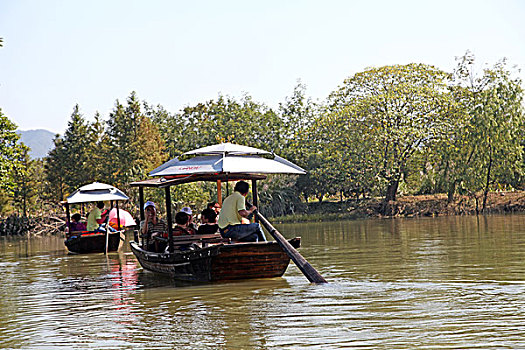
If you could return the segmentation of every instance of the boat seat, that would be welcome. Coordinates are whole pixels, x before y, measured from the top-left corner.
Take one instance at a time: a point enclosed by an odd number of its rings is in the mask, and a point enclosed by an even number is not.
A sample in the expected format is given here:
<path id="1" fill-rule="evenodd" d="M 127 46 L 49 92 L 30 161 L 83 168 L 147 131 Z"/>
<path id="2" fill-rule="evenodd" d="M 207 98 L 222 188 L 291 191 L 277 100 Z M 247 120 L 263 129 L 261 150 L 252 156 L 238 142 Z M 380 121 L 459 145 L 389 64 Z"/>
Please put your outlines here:
<path id="1" fill-rule="evenodd" d="M 205 246 L 210 243 L 232 242 L 230 241 L 232 240 L 223 238 L 219 233 L 215 234 L 191 235 L 173 236 L 173 243 L 175 246 L 184 245 L 200 242 Z M 168 238 L 161 237 L 156 235 L 153 239 L 159 242 L 168 243 Z"/>

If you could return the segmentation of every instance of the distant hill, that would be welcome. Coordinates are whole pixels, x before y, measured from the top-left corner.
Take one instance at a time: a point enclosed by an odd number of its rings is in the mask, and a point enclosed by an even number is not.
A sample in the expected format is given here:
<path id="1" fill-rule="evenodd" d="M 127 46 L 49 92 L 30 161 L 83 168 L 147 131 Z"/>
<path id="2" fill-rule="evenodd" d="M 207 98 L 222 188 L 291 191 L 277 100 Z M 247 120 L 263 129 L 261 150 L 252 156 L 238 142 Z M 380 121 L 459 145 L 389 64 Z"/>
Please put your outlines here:
<path id="1" fill-rule="evenodd" d="M 20 141 L 31 148 L 29 154 L 32 159 L 41 158 L 45 157 L 48 153 L 54 146 L 53 141 L 55 134 L 47 130 L 41 129 L 36 130 L 29 130 L 25 131 L 19 130 L 15 131 L 20 135 Z"/>

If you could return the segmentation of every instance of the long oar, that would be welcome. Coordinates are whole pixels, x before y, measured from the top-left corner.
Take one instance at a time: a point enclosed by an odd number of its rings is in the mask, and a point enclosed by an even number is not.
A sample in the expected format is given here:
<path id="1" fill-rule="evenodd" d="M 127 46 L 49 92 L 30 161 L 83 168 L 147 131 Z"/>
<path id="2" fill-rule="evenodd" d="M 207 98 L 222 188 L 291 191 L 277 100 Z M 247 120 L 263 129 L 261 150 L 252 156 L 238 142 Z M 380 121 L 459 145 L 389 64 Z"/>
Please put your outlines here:
<path id="1" fill-rule="evenodd" d="M 281 247 L 294 262 L 297 266 L 310 282 L 319 284 L 324 283 L 328 283 L 314 267 L 284 238 L 280 232 L 276 230 L 264 216 L 257 210 L 255 212 L 260 221 L 263 225 L 277 242 L 278 242 Z M 246 204 L 250 205 L 249 203 Z"/>

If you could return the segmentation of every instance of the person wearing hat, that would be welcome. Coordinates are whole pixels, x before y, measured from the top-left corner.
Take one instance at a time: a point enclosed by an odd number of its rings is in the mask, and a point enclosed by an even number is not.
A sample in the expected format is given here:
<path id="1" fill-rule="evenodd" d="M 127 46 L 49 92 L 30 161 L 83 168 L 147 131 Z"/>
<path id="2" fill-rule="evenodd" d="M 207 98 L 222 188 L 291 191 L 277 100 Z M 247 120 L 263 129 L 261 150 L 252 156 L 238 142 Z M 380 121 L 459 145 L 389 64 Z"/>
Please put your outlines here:
<path id="1" fill-rule="evenodd" d="M 191 215 L 188 214 L 186 209 L 185 211 L 182 210 L 176 214 L 175 217 L 175 221 L 176 225 L 173 231 L 173 235 L 176 236 L 192 235 L 196 234 L 196 230 L 191 226 L 191 220 L 190 222 Z"/>
<path id="2" fill-rule="evenodd" d="M 144 206 L 145 216 L 145 220 L 140 221 L 140 228 L 141 234 L 146 240 L 146 250 L 160 251 L 164 248 L 159 246 L 166 244 L 159 244 L 164 242 L 155 241 L 155 237 L 160 237 L 167 238 L 167 226 L 164 220 L 158 218 L 155 204 L 151 201 L 147 201 Z"/>
<path id="3" fill-rule="evenodd" d="M 188 218 L 188 227 L 194 231 L 195 233 L 197 230 L 197 228 L 194 222 L 193 223 L 193 218 L 192 211 L 190 207 L 183 207 L 180 212 L 180 213 L 184 213 L 187 214 Z"/>

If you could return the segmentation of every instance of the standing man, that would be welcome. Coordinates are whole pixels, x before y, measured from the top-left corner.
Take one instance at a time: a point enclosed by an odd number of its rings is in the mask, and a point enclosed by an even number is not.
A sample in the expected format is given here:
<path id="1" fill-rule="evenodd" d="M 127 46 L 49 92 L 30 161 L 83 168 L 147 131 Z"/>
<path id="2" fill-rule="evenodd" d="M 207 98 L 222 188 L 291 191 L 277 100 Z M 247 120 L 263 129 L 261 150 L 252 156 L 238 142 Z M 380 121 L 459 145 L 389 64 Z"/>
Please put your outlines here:
<path id="1" fill-rule="evenodd" d="M 234 192 L 223 201 L 221 211 L 219 215 L 218 225 L 222 236 L 226 238 L 232 238 L 233 240 L 249 242 L 266 241 L 263 231 L 258 223 L 242 224 L 242 218 L 246 218 L 254 212 L 257 208 L 253 205 L 250 209 L 246 210 L 245 199 L 249 191 L 249 186 L 247 182 L 243 181 L 240 181 L 235 184 Z"/>

